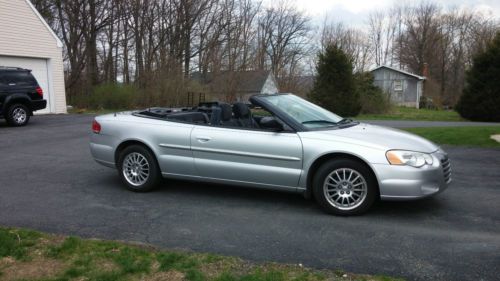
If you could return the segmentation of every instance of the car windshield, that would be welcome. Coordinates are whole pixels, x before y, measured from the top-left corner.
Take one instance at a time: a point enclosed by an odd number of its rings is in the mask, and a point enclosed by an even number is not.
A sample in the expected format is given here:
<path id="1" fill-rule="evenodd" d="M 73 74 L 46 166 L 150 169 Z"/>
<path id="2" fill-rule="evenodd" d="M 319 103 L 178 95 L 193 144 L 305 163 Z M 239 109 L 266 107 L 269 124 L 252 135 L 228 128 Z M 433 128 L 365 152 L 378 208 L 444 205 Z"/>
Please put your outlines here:
<path id="1" fill-rule="evenodd" d="M 343 123 L 347 120 L 331 112 L 292 94 L 284 94 L 280 95 L 261 96 L 266 100 L 281 110 L 294 120 L 308 128 L 317 128 L 334 126 Z"/>

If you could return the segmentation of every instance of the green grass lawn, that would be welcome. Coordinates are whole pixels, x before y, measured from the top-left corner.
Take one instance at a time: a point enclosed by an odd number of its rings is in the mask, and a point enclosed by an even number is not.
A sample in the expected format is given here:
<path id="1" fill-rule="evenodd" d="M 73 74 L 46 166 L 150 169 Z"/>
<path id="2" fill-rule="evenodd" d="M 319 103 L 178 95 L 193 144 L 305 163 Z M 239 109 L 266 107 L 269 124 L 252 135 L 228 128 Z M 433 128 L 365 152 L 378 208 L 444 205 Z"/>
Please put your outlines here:
<path id="1" fill-rule="evenodd" d="M 381 281 L 402 280 L 384 276 L 377 276 L 350 274 L 342 271 L 316 270 L 297 265 L 289 265 L 273 263 L 256 264 L 233 257 L 175 251 L 160 251 L 148 246 L 133 245 L 114 241 L 86 240 L 75 237 L 65 237 L 45 234 L 33 231 L 21 229 L 0 228 L 0 280 L 47 281 L 64 281 L 77 280 L 100 281 L 137 280 L 167 280 L 171 281 L 180 280 L 200 281 L 204 280 L 225 281 L 279 281 L 294 280 L 299 281 L 334 280 L 366 280 Z"/>
<path id="2" fill-rule="evenodd" d="M 467 121 L 462 118 L 459 115 L 456 111 L 448 110 L 440 110 L 420 109 L 405 107 L 393 107 L 389 113 L 381 114 L 362 114 L 355 117 L 356 119 L 363 120 L 408 120 L 431 121 Z"/>
<path id="3" fill-rule="evenodd" d="M 500 147 L 500 143 L 496 142 L 489 137 L 494 134 L 500 134 L 500 126 L 490 126 L 488 127 L 443 127 L 421 128 L 409 128 L 405 130 L 421 136 L 430 140 L 438 144 L 454 145 L 461 146 L 492 147 Z"/>

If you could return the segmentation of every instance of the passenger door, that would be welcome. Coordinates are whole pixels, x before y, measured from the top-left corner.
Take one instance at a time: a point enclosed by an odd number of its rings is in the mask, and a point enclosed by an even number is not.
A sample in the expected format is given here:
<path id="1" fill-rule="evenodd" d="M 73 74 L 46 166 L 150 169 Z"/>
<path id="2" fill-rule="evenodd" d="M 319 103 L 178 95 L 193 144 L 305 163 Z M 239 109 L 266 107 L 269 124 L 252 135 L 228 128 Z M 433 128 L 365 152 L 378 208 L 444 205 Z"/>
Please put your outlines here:
<path id="1" fill-rule="evenodd" d="M 197 172 L 201 177 L 224 180 L 242 183 L 265 185 L 277 187 L 297 187 L 302 169 L 302 142 L 296 133 L 263 131 L 238 128 L 195 126 L 191 135 L 191 147 Z"/>
<path id="2" fill-rule="evenodd" d="M 145 138 L 151 139 L 156 145 L 156 153 L 158 162 L 161 170 L 164 175 L 173 176 L 196 176 L 197 174 L 194 165 L 193 156 L 190 147 L 190 138 L 193 125 L 191 124 L 172 122 L 166 122 L 162 120 L 150 120 L 155 123 L 152 125 L 144 126 L 137 130 L 139 133 L 137 136 L 138 139 Z"/>

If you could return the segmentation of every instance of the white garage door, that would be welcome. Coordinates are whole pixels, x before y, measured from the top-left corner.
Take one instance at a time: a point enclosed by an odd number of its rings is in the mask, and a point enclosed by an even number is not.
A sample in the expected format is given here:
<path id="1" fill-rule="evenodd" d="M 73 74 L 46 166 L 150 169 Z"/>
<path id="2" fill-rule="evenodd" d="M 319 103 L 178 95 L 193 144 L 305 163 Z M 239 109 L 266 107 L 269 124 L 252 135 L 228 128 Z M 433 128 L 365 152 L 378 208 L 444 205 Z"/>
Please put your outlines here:
<path id="1" fill-rule="evenodd" d="M 34 76 L 38 82 L 44 93 L 44 97 L 47 101 L 47 105 L 46 109 L 42 110 L 36 112 L 36 114 L 45 113 L 50 113 L 50 97 L 51 95 L 49 87 L 48 68 L 47 61 L 46 59 L 30 58 L 19 57 L 3 56 L 0 55 L 0 66 L 17 67 L 31 69 Z"/>

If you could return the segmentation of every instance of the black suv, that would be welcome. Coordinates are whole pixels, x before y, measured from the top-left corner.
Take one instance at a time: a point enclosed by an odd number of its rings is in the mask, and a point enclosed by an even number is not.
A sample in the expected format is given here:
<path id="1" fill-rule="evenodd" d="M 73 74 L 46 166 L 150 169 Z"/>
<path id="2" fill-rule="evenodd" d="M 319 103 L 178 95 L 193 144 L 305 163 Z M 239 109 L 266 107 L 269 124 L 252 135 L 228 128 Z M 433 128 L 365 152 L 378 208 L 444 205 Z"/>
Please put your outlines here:
<path id="1" fill-rule="evenodd" d="M 27 124 L 34 111 L 46 108 L 47 101 L 43 99 L 43 91 L 34 77 L 31 73 L 31 70 L 21 68 L 5 67 L 0 66 L 0 117 L 4 117 L 10 126 L 23 126 Z"/>

